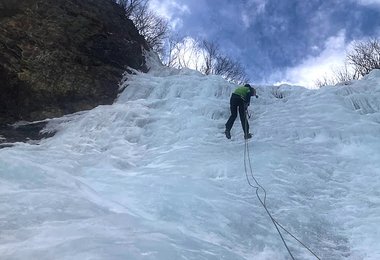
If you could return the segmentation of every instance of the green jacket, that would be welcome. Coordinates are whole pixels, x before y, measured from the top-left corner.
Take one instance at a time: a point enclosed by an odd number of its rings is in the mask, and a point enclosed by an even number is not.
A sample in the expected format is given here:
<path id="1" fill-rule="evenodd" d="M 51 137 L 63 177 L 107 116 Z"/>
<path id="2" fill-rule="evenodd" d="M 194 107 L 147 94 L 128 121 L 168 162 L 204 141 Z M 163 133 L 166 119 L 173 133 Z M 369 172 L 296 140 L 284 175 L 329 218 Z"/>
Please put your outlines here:
<path id="1" fill-rule="evenodd" d="M 250 102 L 251 96 L 256 94 L 254 89 L 252 88 L 247 87 L 243 86 L 239 86 L 233 93 L 241 97 L 248 106 L 249 106 Z"/>

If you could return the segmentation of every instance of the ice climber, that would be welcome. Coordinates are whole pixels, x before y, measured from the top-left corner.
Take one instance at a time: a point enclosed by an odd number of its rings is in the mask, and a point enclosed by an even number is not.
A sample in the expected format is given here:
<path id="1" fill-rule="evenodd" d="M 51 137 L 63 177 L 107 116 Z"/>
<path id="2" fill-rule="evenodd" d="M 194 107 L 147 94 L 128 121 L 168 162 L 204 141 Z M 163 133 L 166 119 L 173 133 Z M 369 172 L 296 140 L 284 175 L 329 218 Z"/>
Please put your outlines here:
<path id="1" fill-rule="evenodd" d="M 249 126 L 246 113 L 247 113 L 247 109 L 250 103 L 251 96 L 259 97 L 256 95 L 256 90 L 248 84 L 244 84 L 246 85 L 240 86 L 234 90 L 231 96 L 230 101 L 230 107 L 231 115 L 225 125 L 226 126 L 225 133 L 226 137 L 229 139 L 232 137 L 230 132 L 235 120 L 237 116 L 239 110 L 239 114 L 241 123 L 244 133 L 244 139 L 248 139 L 252 137 L 251 133 L 249 133 Z"/>

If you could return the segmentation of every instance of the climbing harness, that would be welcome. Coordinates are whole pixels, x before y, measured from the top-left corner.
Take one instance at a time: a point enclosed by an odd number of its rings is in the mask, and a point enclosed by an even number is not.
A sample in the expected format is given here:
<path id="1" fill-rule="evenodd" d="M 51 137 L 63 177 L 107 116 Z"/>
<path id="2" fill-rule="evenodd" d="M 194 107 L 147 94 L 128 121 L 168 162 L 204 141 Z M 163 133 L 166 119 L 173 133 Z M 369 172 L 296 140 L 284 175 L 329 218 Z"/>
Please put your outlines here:
<path id="1" fill-rule="evenodd" d="M 308 247 L 301 241 L 285 228 L 275 219 L 274 219 L 272 215 L 269 211 L 266 205 L 266 191 L 262 185 L 258 182 L 253 173 L 252 166 L 250 158 L 249 150 L 248 141 L 249 140 L 245 139 L 244 162 L 244 166 L 247 183 L 253 188 L 255 189 L 256 196 L 268 215 L 276 229 L 280 237 L 290 256 L 294 260 L 295 259 L 282 234 L 280 228 L 290 235 L 294 239 L 298 242 L 319 260 L 321 259 Z M 246 109 L 245 117 L 246 121 L 245 122 L 247 128 L 248 120 L 251 116 Z M 260 197 L 259 190 L 263 191 L 264 198 Z M 249 177 L 253 179 L 256 185 L 252 183 Z M 248 167 L 249 169 L 250 174 L 248 174 Z"/>

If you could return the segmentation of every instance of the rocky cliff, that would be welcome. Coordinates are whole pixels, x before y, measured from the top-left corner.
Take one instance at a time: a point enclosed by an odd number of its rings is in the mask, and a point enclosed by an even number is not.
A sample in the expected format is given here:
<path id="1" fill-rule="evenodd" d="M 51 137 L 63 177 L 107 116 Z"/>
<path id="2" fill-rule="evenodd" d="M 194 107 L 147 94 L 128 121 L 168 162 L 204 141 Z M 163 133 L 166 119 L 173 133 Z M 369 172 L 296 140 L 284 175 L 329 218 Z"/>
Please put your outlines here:
<path id="1" fill-rule="evenodd" d="M 142 53 L 148 46 L 131 21 L 125 17 L 123 10 L 111 0 L 0 0 L 0 124 L 9 123 L 21 120 L 30 121 L 59 116 L 69 113 L 92 108 L 100 104 L 111 104 L 118 94 L 118 83 L 127 67 L 145 71 L 146 67 Z"/>

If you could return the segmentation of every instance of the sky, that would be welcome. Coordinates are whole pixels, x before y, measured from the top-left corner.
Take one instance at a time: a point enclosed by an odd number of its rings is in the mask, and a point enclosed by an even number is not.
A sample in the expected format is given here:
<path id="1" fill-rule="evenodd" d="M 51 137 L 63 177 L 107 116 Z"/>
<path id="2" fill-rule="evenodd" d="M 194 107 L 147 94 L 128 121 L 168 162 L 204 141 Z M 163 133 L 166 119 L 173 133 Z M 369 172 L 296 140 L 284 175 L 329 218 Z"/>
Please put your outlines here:
<path id="1" fill-rule="evenodd" d="M 262 84 L 291 83 L 305 86 L 313 86 L 316 80 L 330 73 L 335 68 L 343 65 L 346 54 L 353 42 L 367 39 L 380 37 L 380 0 L 234 0 L 151 0 L 151 7 L 159 14 L 167 18 L 175 33 L 184 36 L 189 36 L 196 39 L 204 39 L 218 42 L 223 52 L 235 58 L 243 64 L 250 79 L 253 83 Z"/>

